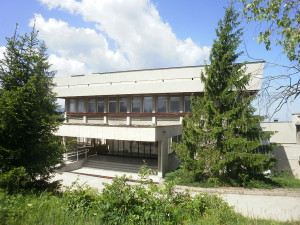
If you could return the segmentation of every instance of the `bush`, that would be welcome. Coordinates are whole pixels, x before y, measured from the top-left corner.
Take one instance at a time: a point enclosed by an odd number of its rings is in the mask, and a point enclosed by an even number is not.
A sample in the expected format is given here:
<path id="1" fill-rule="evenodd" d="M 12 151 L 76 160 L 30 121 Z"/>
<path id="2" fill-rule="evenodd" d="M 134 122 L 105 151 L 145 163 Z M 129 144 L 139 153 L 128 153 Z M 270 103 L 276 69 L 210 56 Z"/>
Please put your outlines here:
<path id="1" fill-rule="evenodd" d="M 21 190 L 19 189 L 24 189 L 30 182 L 31 181 L 29 176 L 24 167 L 18 167 L 13 169 L 8 172 L 4 173 L 1 174 L 0 179 L 0 186 L 1 188 L 6 190 L 10 193 L 15 193 L 19 191 Z"/>

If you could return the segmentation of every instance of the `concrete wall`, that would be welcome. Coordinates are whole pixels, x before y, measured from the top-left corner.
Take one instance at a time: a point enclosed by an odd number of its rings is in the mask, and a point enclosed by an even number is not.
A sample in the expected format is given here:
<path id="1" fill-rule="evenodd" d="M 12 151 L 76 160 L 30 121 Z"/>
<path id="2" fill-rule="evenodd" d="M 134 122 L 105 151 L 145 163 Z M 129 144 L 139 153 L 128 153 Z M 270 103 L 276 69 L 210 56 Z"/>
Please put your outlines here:
<path id="1" fill-rule="evenodd" d="M 278 161 L 276 164 L 276 168 L 278 172 L 285 171 L 292 171 L 295 176 L 299 179 L 300 179 L 300 164 L 299 160 L 300 154 L 300 145 L 294 144 L 283 144 L 274 150 L 274 154 L 276 158 Z"/>
<path id="2" fill-rule="evenodd" d="M 285 171 L 292 171 L 295 176 L 300 179 L 300 161 L 299 163 L 300 155 L 300 127 L 299 129 L 300 121 L 300 114 L 292 114 L 292 122 L 274 122 L 262 123 L 262 126 L 265 131 L 277 131 L 270 139 L 270 141 L 279 145 L 279 147 L 275 149 L 273 153 L 278 161 L 276 164 L 276 168 L 278 172 Z"/>
<path id="3" fill-rule="evenodd" d="M 103 139 L 127 140 L 130 141 L 147 141 L 151 142 L 158 141 L 162 140 L 165 136 L 168 138 L 182 133 L 182 129 L 180 125 L 174 126 L 150 127 L 152 126 L 120 126 L 90 125 L 86 124 L 82 125 L 72 124 L 62 124 L 59 128 L 55 135 L 61 136 L 72 137 L 83 137 Z"/>
<path id="4" fill-rule="evenodd" d="M 204 72 L 204 66 L 193 66 L 189 67 L 168 68 L 143 70 L 130 71 L 96 74 L 67 77 L 57 77 L 52 80 L 55 85 L 54 90 L 59 98 L 69 97 L 84 96 L 120 95 L 133 94 L 139 94 L 174 93 L 180 93 L 203 92 L 204 86 L 200 79 L 201 72 Z M 261 80 L 263 69 L 263 62 L 258 62 L 256 63 L 251 63 L 246 65 L 247 71 L 245 72 L 253 74 L 253 75 L 248 86 L 248 90 L 259 90 L 261 86 Z"/>
<path id="5" fill-rule="evenodd" d="M 296 127 L 294 123 L 292 122 L 266 122 L 261 124 L 261 127 L 262 125 L 264 131 L 275 131 L 276 133 L 271 137 L 270 141 L 276 143 L 287 143 L 285 144 L 292 143 L 296 143 Z"/>

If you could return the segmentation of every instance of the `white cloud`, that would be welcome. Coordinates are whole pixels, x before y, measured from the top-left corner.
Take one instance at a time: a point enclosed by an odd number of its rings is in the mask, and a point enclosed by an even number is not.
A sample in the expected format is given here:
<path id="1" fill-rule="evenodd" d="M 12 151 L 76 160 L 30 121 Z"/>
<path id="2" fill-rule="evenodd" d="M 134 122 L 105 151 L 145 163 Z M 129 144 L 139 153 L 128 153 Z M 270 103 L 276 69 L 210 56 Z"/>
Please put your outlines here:
<path id="1" fill-rule="evenodd" d="M 56 71 L 56 76 L 75 75 L 83 74 L 91 72 L 93 72 L 86 68 L 84 63 L 73 59 L 63 58 L 64 57 L 59 57 L 53 54 L 52 53 L 49 57 L 49 61 L 52 65 L 51 69 L 55 71 Z"/>
<path id="2" fill-rule="evenodd" d="M 149 0 L 118 0 L 114 1 L 108 0 L 82 0 L 81 2 L 73 0 L 40 0 L 43 4 L 47 5 L 49 9 L 59 9 L 82 17 L 85 21 L 94 23 L 97 30 L 86 28 L 79 28 L 71 27 L 68 23 L 54 19 L 45 20 L 41 15 L 36 15 L 36 26 L 40 30 L 41 38 L 45 40 L 49 49 L 60 54 L 60 57 L 72 59 L 85 64 L 81 67 L 95 72 L 102 71 L 126 69 L 136 69 L 158 67 L 179 66 L 201 64 L 204 60 L 208 58 L 210 48 L 206 46 L 201 47 L 195 43 L 189 38 L 182 40 L 178 39 L 172 30 L 170 25 L 162 21 L 156 8 Z M 112 40 L 117 48 L 114 50 L 110 49 L 108 42 Z"/>
<path id="3" fill-rule="evenodd" d="M 0 60 L 3 59 L 4 59 L 4 52 L 6 51 L 6 47 L 4 46 L 0 46 Z"/>

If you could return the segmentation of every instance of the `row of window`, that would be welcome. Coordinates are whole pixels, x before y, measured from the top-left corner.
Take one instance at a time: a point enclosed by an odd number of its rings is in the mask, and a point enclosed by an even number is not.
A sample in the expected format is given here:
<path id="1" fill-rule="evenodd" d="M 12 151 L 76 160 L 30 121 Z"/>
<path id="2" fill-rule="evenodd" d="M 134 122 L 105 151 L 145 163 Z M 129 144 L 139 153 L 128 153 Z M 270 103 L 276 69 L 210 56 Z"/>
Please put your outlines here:
<path id="1" fill-rule="evenodd" d="M 98 112 L 101 113 L 105 112 L 114 113 L 128 113 L 126 112 L 139 113 L 143 112 L 146 113 L 151 113 L 155 110 L 157 113 L 170 112 L 180 112 L 180 107 L 183 103 L 183 112 L 191 112 L 190 103 L 190 96 L 184 96 L 182 104 L 180 96 L 159 96 L 155 97 L 151 96 L 145 96 L 141 97 L 131 97 L 131 105 L 128 97 L 108 97 L 108 104 L 105 104 L 106 100 L 104 97 L 84 99 L 70 99 L 69 102 L 68 112 L 78 113 L 82 113 L 89 112 L 94 113 Z M 154 105 L 154 99 L 156 103 L 156 108 Z M 105 109 L 107 105 L 107 111 Z M 85 106 L 87 102 L 87 107 Z"/>

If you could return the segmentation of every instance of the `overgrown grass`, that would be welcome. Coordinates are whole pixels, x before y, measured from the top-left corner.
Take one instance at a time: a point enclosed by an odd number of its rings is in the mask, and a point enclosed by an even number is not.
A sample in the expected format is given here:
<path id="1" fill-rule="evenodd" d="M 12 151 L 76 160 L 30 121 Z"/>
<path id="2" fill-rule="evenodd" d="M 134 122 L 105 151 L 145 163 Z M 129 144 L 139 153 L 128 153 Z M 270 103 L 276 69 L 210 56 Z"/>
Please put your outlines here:
<path id="1" fill-rule="evenodd" d="M 177 185 L 181 185 L 197 187 L 207 187 L 205 188 L 214 187 L 240 187 L 240 184 L 234 180 L 226 178 L 227 179 L 209 179 L 205 181 L 199 181 L 195 182 L 193 178 L 193 174 L 191 172 L 187 172 L 181 169 L 177 170 L 166 174 L 166 181 L 171 181 Z M 289 173 L 284 172 L 267 177 L 261 177 L 256 179 L 248 180 L 244 185 L 244 187 L 249 188 L 262 188 L 266 189 L 279 188 L 300 188 L 300 180 L 295 178 Z"/>
<path id="2" fill-rule="evenodd" d="M 54 224 L 58 225 L 97 224 L 206 224 L 278 224 L 300 224 L 296 222 L 286 223 L 282 223 L 268 220 L 248 219 L 234 212 L 232 208 L 228 206 L 226 202 L 216 196 L 204 194 L 193 197 L 187 193 L 175 193 L 171 184 L 160 186 L 145 180 L 141 184 L 129 185 L 124 177 L 114 179 L 112 184 L 107 184 L 104 190 L 100 194 L 97 190 L 85 185 L 80 185 L 76 182 L 63 193 L 44 192 L 39 194 L 33 193 L 14 194 L 10 195 L 5 191 L 0 190 L 0 224 Z"/>

